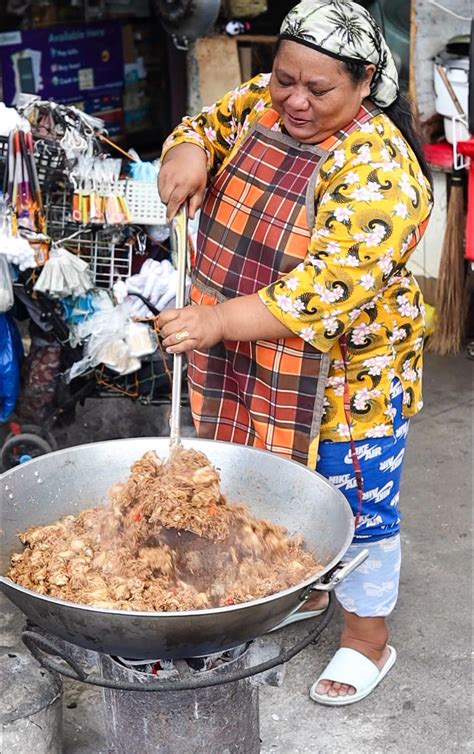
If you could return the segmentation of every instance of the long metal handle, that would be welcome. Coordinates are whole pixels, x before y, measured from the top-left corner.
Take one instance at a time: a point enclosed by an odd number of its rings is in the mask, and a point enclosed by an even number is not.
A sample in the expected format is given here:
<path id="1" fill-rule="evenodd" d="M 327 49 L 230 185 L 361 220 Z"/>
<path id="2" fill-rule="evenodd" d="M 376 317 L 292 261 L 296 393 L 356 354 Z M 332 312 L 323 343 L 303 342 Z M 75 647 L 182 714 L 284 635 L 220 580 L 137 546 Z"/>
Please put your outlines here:
<path id="1" fill-rule="evenodd" d="M 183 308 L 185 301 L 187 246 L 187 206 L 183 205 L 171 223 L 171 246 L 173 254 L 176 260 L 177 274 L 176 308 Z M 174 354 L 173 363 L 173 371 L 172 394 L 170 422 L 170 450 L 180 444 L 181 404 L 183 354 Z"/>

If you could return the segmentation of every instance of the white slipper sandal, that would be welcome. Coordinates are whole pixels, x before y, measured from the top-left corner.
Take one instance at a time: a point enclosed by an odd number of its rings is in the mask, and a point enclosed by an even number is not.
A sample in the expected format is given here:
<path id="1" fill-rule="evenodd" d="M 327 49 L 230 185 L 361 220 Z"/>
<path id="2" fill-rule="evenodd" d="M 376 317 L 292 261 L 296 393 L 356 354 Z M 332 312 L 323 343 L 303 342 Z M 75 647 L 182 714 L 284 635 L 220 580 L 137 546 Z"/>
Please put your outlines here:
<path id="1" fill-rule="evenodd" d="M 330 706 L 341 706 L 350 704 L 360 701 L 371 693 L 387 674 L 394 664 L 397 656 L 395 648 L 388 645 L 389 657 L 381 670 L 368 658 L 359 652 L 350 648 L 340 648 L 317 680 L 312 686 L 309 693 L 312 700 L 318 703 Z M 322 679 L 352 686 L 356 689 L 356 693 L 352 695 L 338 696 L 334 697 L 329 695 L 316 693 L 316 687 Z"/>
<path id="2" fill-rule="evenodd" d="M 286 627 L 291 624 L 301 621 L 317 617 L 325 613 L 329 605 L 329 603 L 325 607 L 313 610 L 306 610 L 304 611 L 300 609 L 296 611 L 289 616 L 285 619 L 279 624 L 270 630 L 268 633 L 279 630 Z"/>

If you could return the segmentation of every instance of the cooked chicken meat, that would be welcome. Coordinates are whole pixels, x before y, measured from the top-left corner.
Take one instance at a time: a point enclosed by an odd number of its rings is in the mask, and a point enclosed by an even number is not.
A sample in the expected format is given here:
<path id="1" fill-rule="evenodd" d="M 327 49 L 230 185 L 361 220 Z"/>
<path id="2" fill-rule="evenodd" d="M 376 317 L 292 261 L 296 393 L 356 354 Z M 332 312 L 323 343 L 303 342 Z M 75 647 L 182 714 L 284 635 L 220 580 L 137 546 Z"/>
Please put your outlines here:
<path id="1" fill-rule="evenodd" d="M 182 611 L 241 603 L 266 596 L 290 587 L 316 573 L 320 566 L 299 539 L 288 537 L 284 529 L 269 522 L 251 517 L 244 505 L 229 505 L 221 492 L 219 475 L 204 454 L 179 447 L 165 463 L 150 451 L 133 464 L 128 481 L 111 489 L 109 507 L 84 510 L 77 516 L 67 516 L 52 525 L 32 527 L 18 536 L 25 546 L 23 552 L 13 555 L 8 575 L 15 582 L 39 593 L 96 607 L 145 611 Z"/>

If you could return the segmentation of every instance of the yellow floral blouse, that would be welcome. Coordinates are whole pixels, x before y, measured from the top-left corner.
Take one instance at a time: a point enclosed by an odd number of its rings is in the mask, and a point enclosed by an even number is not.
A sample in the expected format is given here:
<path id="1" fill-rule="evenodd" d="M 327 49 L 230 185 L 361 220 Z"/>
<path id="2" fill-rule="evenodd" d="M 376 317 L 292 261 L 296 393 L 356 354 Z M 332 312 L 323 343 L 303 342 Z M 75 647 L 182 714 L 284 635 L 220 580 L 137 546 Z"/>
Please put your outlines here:
<path id="1" fill-rule="evenodd" d="M 345 333 L 347 342 L 347 370 L 351 401 L 351 432 L 354 440 L 392 435 L 393 410 L 390 400 L 390 385 L 395 378 L 400 379 L 404 394 L 404 417 L 414 416 L 421 408 L 422 353 L 424 330 L 424 304 L 418 284 L 405 265 L 415 245 L 416 231 L 428 219 L 432 205 L 431 189 L 412 151 L 399 131 L 385 114 L 378 113 L 331 152 L 322 166 L 315 187 L 315 222 L 305 262 L 258 294 L 271 312 L 291 330 L 323 352 L 329 352 L 331 360 L 321 432 L 321 440 L 346 441 L 349 435 L 343 402 L 345 372 L 338 338 Z M 165 142 L 163 153 L 180 142 L 196 142 L 206 151 L 211 176 L 220 170 L 233 155 L 251 126 L 271 104 L 268 88 L 269 74 L 262 74 L 230 93 L 195 117 L 186 117 Z"/>

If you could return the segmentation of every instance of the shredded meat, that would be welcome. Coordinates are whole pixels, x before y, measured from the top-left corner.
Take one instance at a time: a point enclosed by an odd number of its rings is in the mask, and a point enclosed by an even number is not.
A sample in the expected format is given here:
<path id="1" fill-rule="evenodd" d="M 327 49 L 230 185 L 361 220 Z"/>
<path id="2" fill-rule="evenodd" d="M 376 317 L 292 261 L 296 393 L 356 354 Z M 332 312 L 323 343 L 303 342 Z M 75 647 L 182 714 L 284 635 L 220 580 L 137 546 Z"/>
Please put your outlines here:
<path id="1" fill-rule="evenodd" d="M 165 463 L 150 451 L 132 465 L 129 480 L 111 489 L 109 507 L 85 510 L 77 516 L 67 516 L 52 525 L 32 527 L 19 535 L 25 550 L 12 556 L 9 577 L 17 583 L 39 593 L 98 607 L 147 611 L 182 611 L 241 603 L 266 596 L 290 587 L 316 573 L 320 566 L 298 538 L 289 538 L 282 527 L 251 517 L 244 505 L 229 505 L 221 492 L 219 474 L 204 454 L 179 447 Z"/>

